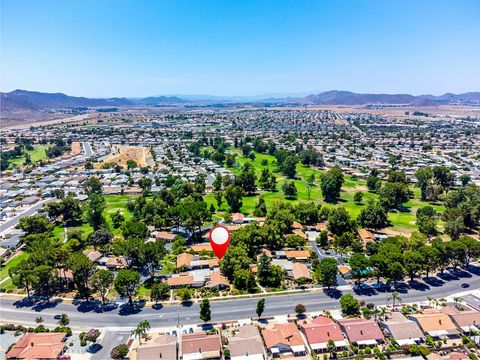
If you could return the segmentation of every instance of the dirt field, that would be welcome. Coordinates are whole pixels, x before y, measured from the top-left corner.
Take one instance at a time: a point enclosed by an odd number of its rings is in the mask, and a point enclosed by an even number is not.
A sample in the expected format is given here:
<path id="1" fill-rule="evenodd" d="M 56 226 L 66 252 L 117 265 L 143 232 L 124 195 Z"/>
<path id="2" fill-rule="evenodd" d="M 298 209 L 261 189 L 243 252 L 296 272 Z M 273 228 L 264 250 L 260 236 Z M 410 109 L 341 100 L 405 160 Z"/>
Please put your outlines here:
<path id="1" fill-rule="evenodd" d="M 103 164 L 108 163 L 115 163 L 125 168 L 127 167 L 127 161 L 131 160 L 135 161 L 140 167 L 155 165 L 153 159 L 149 149 L 145 147 L 126 146 L 118 145 L 112 145 L 111 153 L 108 157 L 104 162 L 95 164 L 95 168 L 101 168 Z"/>

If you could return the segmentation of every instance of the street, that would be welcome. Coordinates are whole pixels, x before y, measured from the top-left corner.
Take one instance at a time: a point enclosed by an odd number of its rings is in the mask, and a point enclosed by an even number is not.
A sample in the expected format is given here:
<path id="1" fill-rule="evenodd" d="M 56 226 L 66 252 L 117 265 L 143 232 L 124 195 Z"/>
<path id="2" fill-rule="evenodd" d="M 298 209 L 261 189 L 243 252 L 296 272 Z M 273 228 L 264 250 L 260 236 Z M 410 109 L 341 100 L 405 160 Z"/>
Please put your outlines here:
<path id="1" fill-rule="evenodd" d="M 137 325 L 142 319 L 148 319 L 152 327 L 175 326 L 178 320 L 181 324 L 199 323 L 199 304 L 179 305 L 170 305 L 156 309 L 149 307 L 142 307 L 132 308 L 125 304 L 102 312 L 102 308 L 96 303 L 85 304 L 80 302 L 75 305 L 52 301 L 48 303 L 41 302 L 34 305 L 13 299 L 1 298 L 1 323 L 13 322 L 28 325 L 34 325 L 36 317 L 42 316 L 47 326 L 55 325 L 54 315 L 64 313 L 69 315 L 73 329 L 87 329 L 92 327 L 130 329 Z M 333 290 L 328 294 L 321 292 L 306 292 L 266 297 L 266 306 L 264 316 L 284 315 L 292 313 L 295 305 L 302 302 L 306 307 L 307 311 L 318 311 L 339 308 L 338 298 L 343 294 L 352 293 L 360 300 L 378 305 L 385 305 L 388 293 L 377 292 L 355 293 L 351 290 L 341 292 Z M 461 283 L 469 282 L 471 290 L 480 288 L 479 268 L 473 267 L 470 271 L 459 271 L 452 273 L 445 273 L 442 277 L 432 278 L 427 282 L 418 282 L 414 288 L 399 285 L 397 290 L 402 298 L 402 302 L 416 302 L 425 301 L 427 297 L 442 298 L 462 291 Z M 259 298 L 244 298 L 234 300 L 216 301 L 211 303 L 212 315 L 212 321 L 216 322 L 254 317 L 256 305 Z"/>

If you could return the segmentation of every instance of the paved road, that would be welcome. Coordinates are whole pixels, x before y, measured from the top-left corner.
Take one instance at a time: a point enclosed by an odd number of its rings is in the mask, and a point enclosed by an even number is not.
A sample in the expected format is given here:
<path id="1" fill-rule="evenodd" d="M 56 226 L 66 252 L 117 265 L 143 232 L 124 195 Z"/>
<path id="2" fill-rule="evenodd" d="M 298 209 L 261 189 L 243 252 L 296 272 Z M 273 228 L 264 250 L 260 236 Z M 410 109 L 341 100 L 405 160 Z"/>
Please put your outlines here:
<path id="1" fill-rule="evenodd" d="M 106 331 L 103 338 L 100 342 L 102 347 L 97 353 L 93 353 L 92 360 L 100 359 L 98 360 L 106 359 L 110 359 L 110 352 L 112 348 L 120 344 L 125 344 L 130 336 L 131 332 L 116 332 Z"/>
<path id="2" fill-rule="evenodd" d="M 82 142 L 83 147 L 84 151 L 84 156 L 89 157 L 91 157 L 93 155 L 93 151 L 91 146 L 90 143 L 86 142 Z"/>
<path id="3" fill-rule="evenodd" d="M 12 322 L 33 325 L 35 317 L 42 316 L 46 325 L 53 325 L 57 322 L 53 318 L 54 314 L 67 313 L 71 320 L 71 326 L 75 329 L 85 329 L 93 327 L 108 327 L 126 329 L 134 328 L 142 319 L 148 319 L 152 327 L 176 326 L 177 320 L 182 324 L 188 324 L 199 323 L 199 304 L 192 304 L 188 306 L 176 305 L 155 309 L 148 307 L 132 310 L 129 306 L 123 305 L 117 308 L 102 313 L 101 307 L 60 303 L 40 303 L 34 306 L 10 299 L 0 298 L 0 322 Z M 423 283 L 415 288 L 398 288 L 403 302 L 418 302 L 426 300 L 427 296 L 440 298 L 464 291 L 460 285 L 465 282 L 469 282 L 471 290 L 480 288 L 480 269 L 472 268 L 470 272 L 462 271 L 446 274 L 440 278 L 429 281 L 430 285 Z M 299 303 L 306 305 L 307 311 L 316 311 L 339 308 L 338 299 L 342 294 L 354 292 L 350 290 L 345 292 L 335 291 L 328 295 L 322 292 L 305 292 L 287 295 L 271 296 L 266 298 L 266 308 L 264 316 L 285 315 L 293 312 L 294 306 Z M 255 309 L 258 298 L 244 298 L 234 300 L 216 301 L 211 303 L 212 321 L 223 321 L 249 318 L 255 316 Z M 387 293 L 355 293 L 356 297 L 369 303 L 381 305 L 386 303 Z"/>
<path id="4" fill-rule="evenodd" d="M 21 218 L 35 214 L 38 210 L 46 204 L 55 200 L 57 200 L 54 198 L 48 198 L 50 199 L 43 200 L 19 214 L 15 217 L 5 222 L 4 224 L 0 225 L 0 233 L 1 233 L 16 225 L 19 221 Z"/>

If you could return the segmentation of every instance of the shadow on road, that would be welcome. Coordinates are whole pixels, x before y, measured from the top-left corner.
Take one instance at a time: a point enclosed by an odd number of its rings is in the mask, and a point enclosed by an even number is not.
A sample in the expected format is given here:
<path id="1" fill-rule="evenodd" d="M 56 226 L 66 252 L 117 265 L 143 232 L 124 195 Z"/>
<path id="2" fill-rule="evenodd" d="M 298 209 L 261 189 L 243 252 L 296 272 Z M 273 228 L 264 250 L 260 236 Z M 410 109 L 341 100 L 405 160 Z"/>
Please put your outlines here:
<path id="1" fill-rule="evenodd" d="M 61 299 L 48 300 L 38 299 L 29 299 L 25 297 L 21 300 L 16 301 L 14 304 L 16 308 L 22 308 L 27 307 L 31 308 L 31 310 L 38 312 L 40 312 L 46 309 L 55 308 L 58 304 L 62 303 Z"/>
<path id="2" fill-rule="evenodd" d="M 326 289 L 324 290 L 324 294 L 331 298 L 338 299 L 342 296 L 342 292 L 340 290 L 331 288 L 333 289 Z"/>
<path id="3" fill-rule="evenodd" d="M 128 304 L 129 303 L 120 305 L 119 315 L 124 316 L 132 315 L 140 313 L 143 309 L 146 303 L 142 302 L 137 302 L 132 305 Z"/>
<path id="4" fill-rule="evenodd" d="M 102 313 L 109 312 L 118 308 L 117 304 L 113 302 L 109 302 L 104 305 L 103 305 L 101 301 L 87 301 L 89 302 L 76 300 L 73 303 L 73 305 L 77 306 L 77 311 L 84 313 L 91 312 Z"/>
<path id="5" fill-rule="evenodd" d="M 103 346 L 101 344 L 95 343 L 86 348 L 88 349 L 85 351 L 91 354 L 94 354 L 98 352 L 103 349 Z"/>

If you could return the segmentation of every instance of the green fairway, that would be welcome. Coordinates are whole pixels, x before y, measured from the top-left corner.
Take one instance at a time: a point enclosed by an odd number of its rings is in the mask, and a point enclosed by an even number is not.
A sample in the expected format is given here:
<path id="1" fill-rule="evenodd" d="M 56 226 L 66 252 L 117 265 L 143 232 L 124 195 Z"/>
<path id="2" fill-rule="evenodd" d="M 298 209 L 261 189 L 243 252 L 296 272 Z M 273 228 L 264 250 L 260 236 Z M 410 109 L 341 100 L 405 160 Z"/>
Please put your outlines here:
<path id="1" fill-rule="evenodd" d="M 29 154 L 31 158 L 31 162 L 34 163 L 47 158 L 46 151 L 51 145 L 35 145 L 33 150 L 24 150 L 25 152 Z M 23 165 L 25 162 L 25 156 L 23 156 L 10 160 L 10 166 L 13 167 L 17 167 Z"/>
<path id="2" fill-rule="evenodd" d="M 19 252 L 19 253 L 4 265 L 0 271 L 0 281 L 3 280 L 9 276 L 8 272 L 10 268 L 14 267 L 15 266 L 23 260 L 24 260 L 28 259 L 29 255 L 28 253 L 24 252 Z"/>
<path id="3" fill-rule="evenodd" d="M 286 199 L 280 188 L 286 179 L 276 168 L 276 158 L 270 155 L 255 153 L 255 159 L 253 160 L 242 156 L 239 150 L 235 148 L 235 152 L 239 155 L 236 159 L 236 166 L 228 169 L 235 174 L 240 173 L 242 167 L 247 163 L 252 163 L 258 178 L 263 168 L 267 168 L 277 176 L 277 192 L 261 191 L 254 195 L 244 197 L 241 212 L 247 215 L 252 215 L 260 195 L 264 197 L 267 208 L 271 208 L 274 203 L 279 201 L 294 204 L 301 202 L 306 202 L 313 201 L 317 204 L 325 204 L 330 207 L 343 206 L 353 218 L 357 217 L 368 202 L 369 199 L 377 199 L 379 195 L 369 192 L 366 186 L 366 180 L 353 177 L 349 175 L 344 175 L 344 182 L 342 189 L 340 200 L 337 204 L 327 204 L 323 201 L 322 194 L 320 187 L 320 179 L 322 171 L 316 168 L 305 166 L 301 164 L 297 164 L 297 169 L 296 178 L 293 180 L 297 189 L 297 199 Z M 392 225 L 392 229 L 401 232 L 409 233 L 416 230 L 415 221 L 416 210 L 421 207 L 432 204 L 420 201 L 420 189 L 412 187 L 414 198 L 405 203 L 405 211 L 401 212 L 396 210 L 389 212 L 388 218 Z M 210 193 L 205 196 L 205 200 L 209 206 L 213 204 L 221 216 L 224 211 L 228 210 L 228 206 L 225 202 L 219 210 L 213 193 Z M 360 190 L 363 194 L 363 200 L 361 204 L 356 204 L 353 199 L 354 194 Z M 313 174 L 315 177 L 315 183 L 310 189 L 310 197 L 308 196 L 307 179 Z M 442 212 L 444 208 L 443 205 L 434 204 L 433 206 L 437 211 Z M 268 165 L 262 165 L 262 160 L 268 160 Z M 440 229 L 443 223 L 439 222 Z"/>

